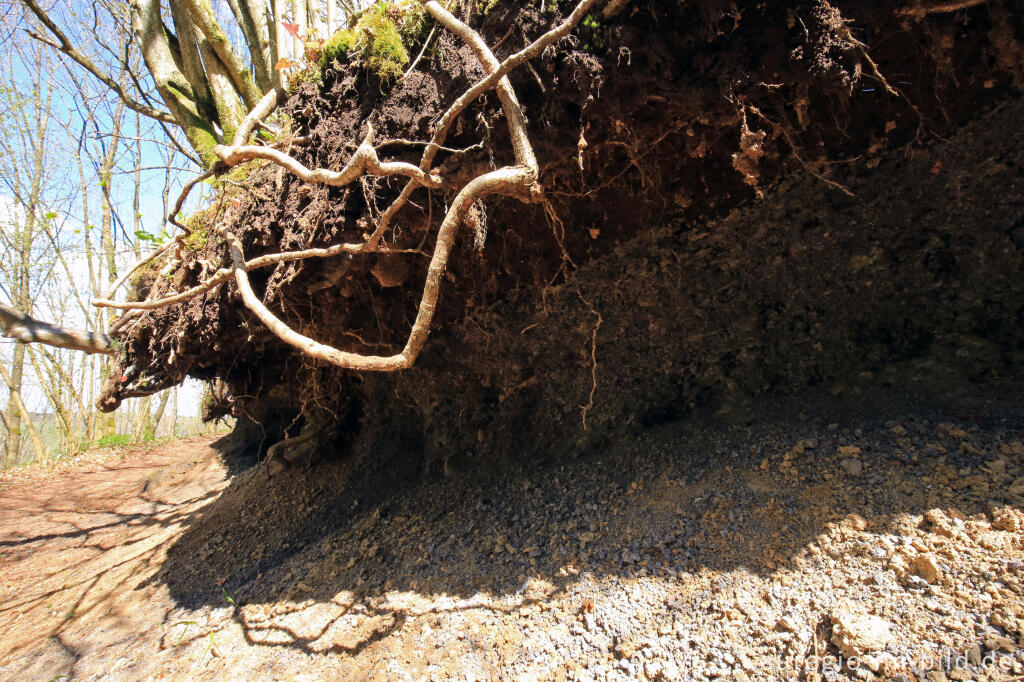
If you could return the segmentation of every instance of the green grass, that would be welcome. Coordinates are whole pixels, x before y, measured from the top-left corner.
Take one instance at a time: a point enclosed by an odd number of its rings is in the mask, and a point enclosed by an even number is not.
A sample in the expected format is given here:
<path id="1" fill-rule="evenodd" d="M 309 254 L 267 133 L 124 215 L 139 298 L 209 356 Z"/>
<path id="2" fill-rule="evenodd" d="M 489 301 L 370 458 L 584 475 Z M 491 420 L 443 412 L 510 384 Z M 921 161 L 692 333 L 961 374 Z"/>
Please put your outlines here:
<path id="1" fill-rule="evenodd" d="M 124 447 L 132 444 L 134 440 L 132 436 L 128 434 L 112 434 L 103 437 L 96 441 L 95 447 Z"/>

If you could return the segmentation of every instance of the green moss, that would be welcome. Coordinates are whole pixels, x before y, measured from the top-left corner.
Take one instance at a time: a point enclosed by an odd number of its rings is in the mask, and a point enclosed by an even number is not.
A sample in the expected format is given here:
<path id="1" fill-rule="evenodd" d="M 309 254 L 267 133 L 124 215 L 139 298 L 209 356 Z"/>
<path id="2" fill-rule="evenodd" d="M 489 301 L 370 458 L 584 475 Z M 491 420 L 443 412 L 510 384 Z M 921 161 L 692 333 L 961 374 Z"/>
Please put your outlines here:
<path id="1" fill-rule="evenodd" d="M 217 191 L 233 194 L 238 194 L 240 190 L 236 185 L 244 183 L 254 172 L 268 163 L 260 160 L 251 160 L 246 162 L 233 166 L 223 174 L 209 178 L 205 182 Z M 190 221 L 200 214 L 196 214 Z"/>
<path id="2" fill-rule="evenodd" d="M 423 35 L 426 24 L 426 15 L 420 3 L 404 1 L 393 3 L 382 0 L 358 16 L 351 28 L 338 31 L 320 47 L 319 66 L 325 67 L 336 60 L 350 54 L 360 60 L 362 66 L 386 82 L 399 78 L 410 60 L 407 46 L 412 45 Z"/>
<path id="3" fill-rule="evenodd" d="M 354 49 L 358 41 L 359 35 L 355 30 L 347 29 L 343 29 L 335 33 L 321 46 L 320 63 L 322 67 L 327 65 L 337 59 L 346 55 Z"/>
<path id="4" fill-rule="evenodd" d="M 409 55 L 403 43 L 402 37 L 394 21 L 378 12 L 368 12 L 363 29 L 369 32 L 370 38 L 367 53 L 365 57 L 365 65 L 367 69 L 375 73 L 383 80 L 393 80 L 402 75 L 405 66 L 409 61 Z"/>
<path id="5" fill-rule="evenodd" d="M 322 69 L 321 64 L 317 61 L 312 62 L 308 62 L 304 68 L 292 74 L 289 78 L 289 87 L 293 89 L 302 83 L 309 82 L 320 82 L 322 79 Z"/>
<path id="6" fill-rule="evenodd" d="M 195 151 L 199 153 L 201 160 L 206 168 L 210 168 L 220 159 L 214 152 L 214 148 L 220 143 L 212 129 L 204 120 L 202 123 L 194 125 L 186 125 L 185 129 L 186 137 Z"/>
<path id="7" fill-rule="evenodd" d="M 207 216 L 203 210 L 192 215 L 185 221 L 185 225 L 189 228 L 190 233 L 182 242 L 185 248 L 190 252 L 196 253 L 204 250 L 208 243 L 210 234 L 210 230 L 207 219 Z"/>
<path id="8" fill-rule="evenodd" d="M 138 268 L 130 278 L 128 288 L 130 300 L 142 300 L 147 294 L 156 276 L 159 267 L 161 259 L 158 258 Z"/>

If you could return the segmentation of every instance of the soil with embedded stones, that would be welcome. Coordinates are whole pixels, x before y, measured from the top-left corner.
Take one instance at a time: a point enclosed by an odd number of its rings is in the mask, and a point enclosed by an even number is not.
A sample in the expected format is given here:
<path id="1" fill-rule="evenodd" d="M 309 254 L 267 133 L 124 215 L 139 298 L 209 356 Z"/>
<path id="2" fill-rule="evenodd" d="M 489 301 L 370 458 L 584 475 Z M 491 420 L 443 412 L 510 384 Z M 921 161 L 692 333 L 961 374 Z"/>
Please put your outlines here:
<path id="1" fill-rule="evenodd" d="M 896 362 L 939 356 L 938 366 L 997 378 L 1019 371 L 1021 327 L 1020 127 L 1021 17 L 1007 0 L 915 18 L 874 2 L 767 2 L 744 8 L 715 0 L 684 2 L 635 2 L 610 20 L 593 20 L 509 76 L 525 110 L 548 201 L 538 204 L 487 198 L 456 241 L 428 343 L 412 370 L 395 375 L 358 374 L 312 360 L 284 343 L 243 307 L 231 282 L 182 304 L 144 314 L 123 333 L 120 367 L 104 398 L 109 408 L 122 397 L 195 377 L 215 381 L 207 416 L 231 412 L 241 418 L 250 451 L 260 454 L 284 436 L 321 432 L 320 452 L 360 458 L 417 450 L 425 468 L 478 467 L 503 458 L 599 449 L 617 435 L 751 395 L 848 382 L 862 371 L 885 372 Z M 402 348 L 422 294 L 426 262 L 441 218 L 458 188 L 480 172 L 511 162 L 507 131 L 496 97 L 490 94 L 471 104 L 452 129 L 438 163 L 449 183 L 439 191 L 422 191 L 398 214 L 385 242 L 408 253 L 307 260 L 252 272 L 253 286 L 266 305 L 296 331 L 343 350 L 384 356 Z M 414 71 L 389 87 L 346 59 L 325 68 L 322 81 L 301 83 L 283 109 L 292 134 L 307 139 L 286 148 L 308 167 L 341 168 L 371 123 L 381 144 L 391 137 L 412 141 L 381 146 L 383 158 L 416 162 L 438 116 L 483 72 L 469 48 L 441 30 Z M 211 206 L 208 218 L 236 202 L 233 226 L 249 256 L 362 240 L 402 186 L 396 179 L 375 179 L 341 188 L 307 184 L 276 166 L 251 164 Z M 559 21 L 568 6 L 500 2 L 466 18 L 503 60 Z M 215 237 L 200 245 L 154 286 L 181 291 L 227 262 L 225 246 Z M 477 434 L 500 444 L 481 456 Z"/>
<path id="2" fill-rule="evenodd" d="M 444 680 L 448 679 L 695 680 L 725 679 L 1014 680 L 1024 671 L 1024 393 L 973 386 L 941 394 L 908 392 L 865 381 L 841 397 L 813 394 L 715 418 L 668 423 L 616 442 L 606 451 L 542 467 L 508 465 L 503 471 L 433 475 L 412 482 L 382 470 L 354 477 L 340 461 L 270 477 L 262 467 L 237 475 L 226 485 L 218 453 L 195 443 L 161 476 L 125 461 L 124 488 L 144 491 L 133 514 L 109 525 L 86 500 L 97 492 L 78 480 L 70 509 L 44 504 L 31 520 L 3 530 L 4 635 L 0 636 L 0 677 L 103 678 Z M 58 521 L 75 532 L 52 532 Z"/>

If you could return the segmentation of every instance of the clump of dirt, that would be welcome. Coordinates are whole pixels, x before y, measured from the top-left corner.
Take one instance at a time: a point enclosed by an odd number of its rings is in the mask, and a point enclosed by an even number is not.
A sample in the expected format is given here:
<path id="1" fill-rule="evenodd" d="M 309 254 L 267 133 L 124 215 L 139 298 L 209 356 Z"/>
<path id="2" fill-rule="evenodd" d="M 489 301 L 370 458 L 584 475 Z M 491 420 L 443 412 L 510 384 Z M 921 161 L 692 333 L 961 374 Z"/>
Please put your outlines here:
<path id="1" fill-rule="evenodd" d="M 195 376 L 217 382 L 206 416 L 234 414 L 261 449 L 320 420 L 335 449 L 376 456 L 412 448 L 440 466 L 469 457 L 484 440 L 502 443 L 489 456 L 593 447 L 630 424 L 653 424 L 706 404 L 720 405 L 773 390 L 842 381 L 935 351 L 931 356 L 986 379 L 1019 370 L 1020 229 L 1013 221 L 1020 145 L 1017 71 L 1021 19 L 1000 1 L 956 12 L 910 16 L 869 2 L 764 2 L 752 7 L 704 1 L 634 3 L 610 20 L 596 14 L 571 36 L 510 76 L 527 114 L 547 200 L 534 206 L 503 198 L 478 205 L 448 268 L 430 342 L 414 368 L 398 376 L 362 375 L 312 361 L 281 341 L 243 308 L 233 283 L 138 319 L 121 334 L 123 353 L 103 405 Z M 308 167 L 341 168 L 371 123 L 379 139 L 428 140 L 434 119 L 483 72 L 469 48 L 442 31 L 416 69 L 390 87 L 344 59 L 324 68 L 322 83 L 302 83 L 283 109 L 292 125 L 289 152 Z M 427 259 L 410 253 L 300 261 L 251 273 L 262 300 L 296 330 L 343 350 L 382 355 L 400 350 L 419 301 Z M 234 229 L 249 256 L 360 240 L 400 188 L 397 182 L 371 179 L 342 189 L 305 184 L 276 166 L 257 166 L 217 201 L 236 204 Z M 506 127 L 493 94 L 474 103 L 456 122 L 440 162 L 449 183 L 442 191 L 420 195 L 398 215 L 388 244 L 429 254 L 439 218 L 461 182 L 511 160 Z M 567 8 L 502 2 L 467 18 L 502 59 L 562 19 Z M 194 285 L 228 259 L 225 245 L 210 238 L 154 285 L 164 292 Z M 1012 99 L 984 127 L 949 148 L 929 144 Z M 421 144 L 382 147 L 388 158 L 417 162 Z M 761 193 L 768 197 L 759 207 L 740 209 Z"/>
<path id="2" fill-rule="evenodd" d="M 754 400 L 820 385 L 839 395 L 874 375 L 894 384 L 954 385 L 967 381 L 1019 384 L 1024 362 L 1024 232 L 1019 219 L 1019 169 L 1024 166 L 1024 136 L 1016 122 L 1024 119 L 1024 101 L 1018 100 L 925 153 L 885 158 L 876 171 L 854 166 L 843 179 L 857 195 L 823 194 L 820 185 L 808 179 L 784 184 L 767 202 L 737 210 L 725 218 L 653 230 L 580 267 L 565 284 L 546 287 L 540 295 L 470 311 L 464 321 L 438 334 L 451 351 L 443 372 L 420 366 L 402 375 L 364 377 L 366 425 L 361 455 L 416 446 L 438 470 L 457 463 L 474 468 L 525 452 L 549 457 L 597 446 L 622 433 L 677 419 L 702 406 L 724 412 Z"/>

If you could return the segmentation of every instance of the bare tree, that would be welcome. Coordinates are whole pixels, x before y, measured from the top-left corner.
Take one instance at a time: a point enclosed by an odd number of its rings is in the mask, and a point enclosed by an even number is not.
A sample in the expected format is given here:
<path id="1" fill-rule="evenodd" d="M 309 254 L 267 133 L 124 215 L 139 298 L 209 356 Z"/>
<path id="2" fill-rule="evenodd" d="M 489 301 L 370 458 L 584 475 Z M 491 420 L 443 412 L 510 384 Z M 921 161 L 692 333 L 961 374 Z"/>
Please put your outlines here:
<path id="1" fill-rule="evenodd" d="M 63 71 L 47 47 L 17 35 L 6 46 L 17 63 L 0 81 L 0 120 L 7 134 L 4 154 L 0 155 L 0 291 L 7 302 L 0 302 L 0 333 L 19 342 L 7 347 L 0 361 L 0 381 L 7 395 L 2 419 L 5 437 L 0 466 L 20 463 L 32 457 L 22 444 L 26 436 L 37 460 L 59 444 L 60 452 L 72 452 L 81 444 L 117 432 L 113 416 L 99 418 L 91 397 L 110 370 L 111 338 L 98 331 L 109 326 L 111 311 L 91 307 L 88 300 L 116 281 L 119 270 L 141 257 L 145 242 L 140 201 L 144 145 L 167 151 L 166 141 L 149 139 L 145 119 L 138 115 L 133 130 L 126 115 L 130 108 L 118 97 L 111 102 L 105 88 L 99 92 Z M 138 405 L 138 419 L 126 428 L 140 437 L 153 437 L 169 400 L 161 396 L 151 405 Z M 126 216 L 129 205 L 133 216 L 128 225 L 117 217 L 119 209 Z M 70 317 L 81 331 L 60 326 Z M 160 169 L 160 176 L 170 181 L 171 171 Z M 59 324 L 43 322 L 36 316 L 44 316 Z M 123 188 L 132 190 L 127 205 Z M 95 228 L 90 220 L 91 210 L 95 212 Z M 129 172 L 130 182 L 118 180 Z M 121 83 L 130 80 L 122 70 Z M 70 167 L 61 159 L 74 158 Z M 25 346 L 34 341 L 45 345 Z"/>
<path id="2" fill-rule="evenodd" d="M 32 285 L 34 246 L 42 231 L 41 226 L 45 219 L 39 212 L 52 175 L 51 116 L 53 88 L 46 78 L 45 57 L 37 48 L 19 56 L 26 65 L 37 67 L 26 73 L 29 83 L 18 83 L 13 75 L 9 75 L 3 91 L 2 125 L 10 141 L 9 152 L 0 158 L 0 180 L 13 203 L 8 209 L 6 223 L 0 231 L 0 246 L 5 254 L 2 260 L 5 293 L 16 307 L 27 314 L 33 309 Z M 22 393 L 26 362 L 26 346 L 17 343 L 13 350 L 10 370 L 2 374 L 9 393 L 6 423 L 9 429 L 6 445 L 6 459 L 17 463 L 19 459 L 22 424 L 34 435 L 36 429 L 25 406 Z M 32 442 L 38 443 L 37 433 Z"/>
<path id="3" fill-rule="evenodd" d="M 21 0 L 41 26 L 31 34 L 65 55 L 119 96 L 125 106 L 162 123 L 176 125 L 184 134 L 195 158 L 208 167 L 216 162 L 213 147 L 231 139 L 247 110 L 255 105 L 263 93 L 281 84 L 281 73 L 274 68 L 279 58 L 278 25 L 283 16 L 273 16 L 269 5 L 255 0 L 232 0 L 228 3 L 244 41 L 241 51 L 230 41 L 209 0 L 168 0 L 169 16 L 165 17 L 160 0 L 133 0 L 128 3 L 98 3 L 107 11 L 109 22 L 125 43 L 136 46 L 144 59 L 146 74 L 129 68 L 128 58 L 117 58 L 130 74 L 128 82 L 111 73 L 109 68 L 87 54 L 60 25 L 61 6 L 45 8 L 35 0 Z M 163 105 L 156 105 L 146 83 L 151 83 Z"/>

